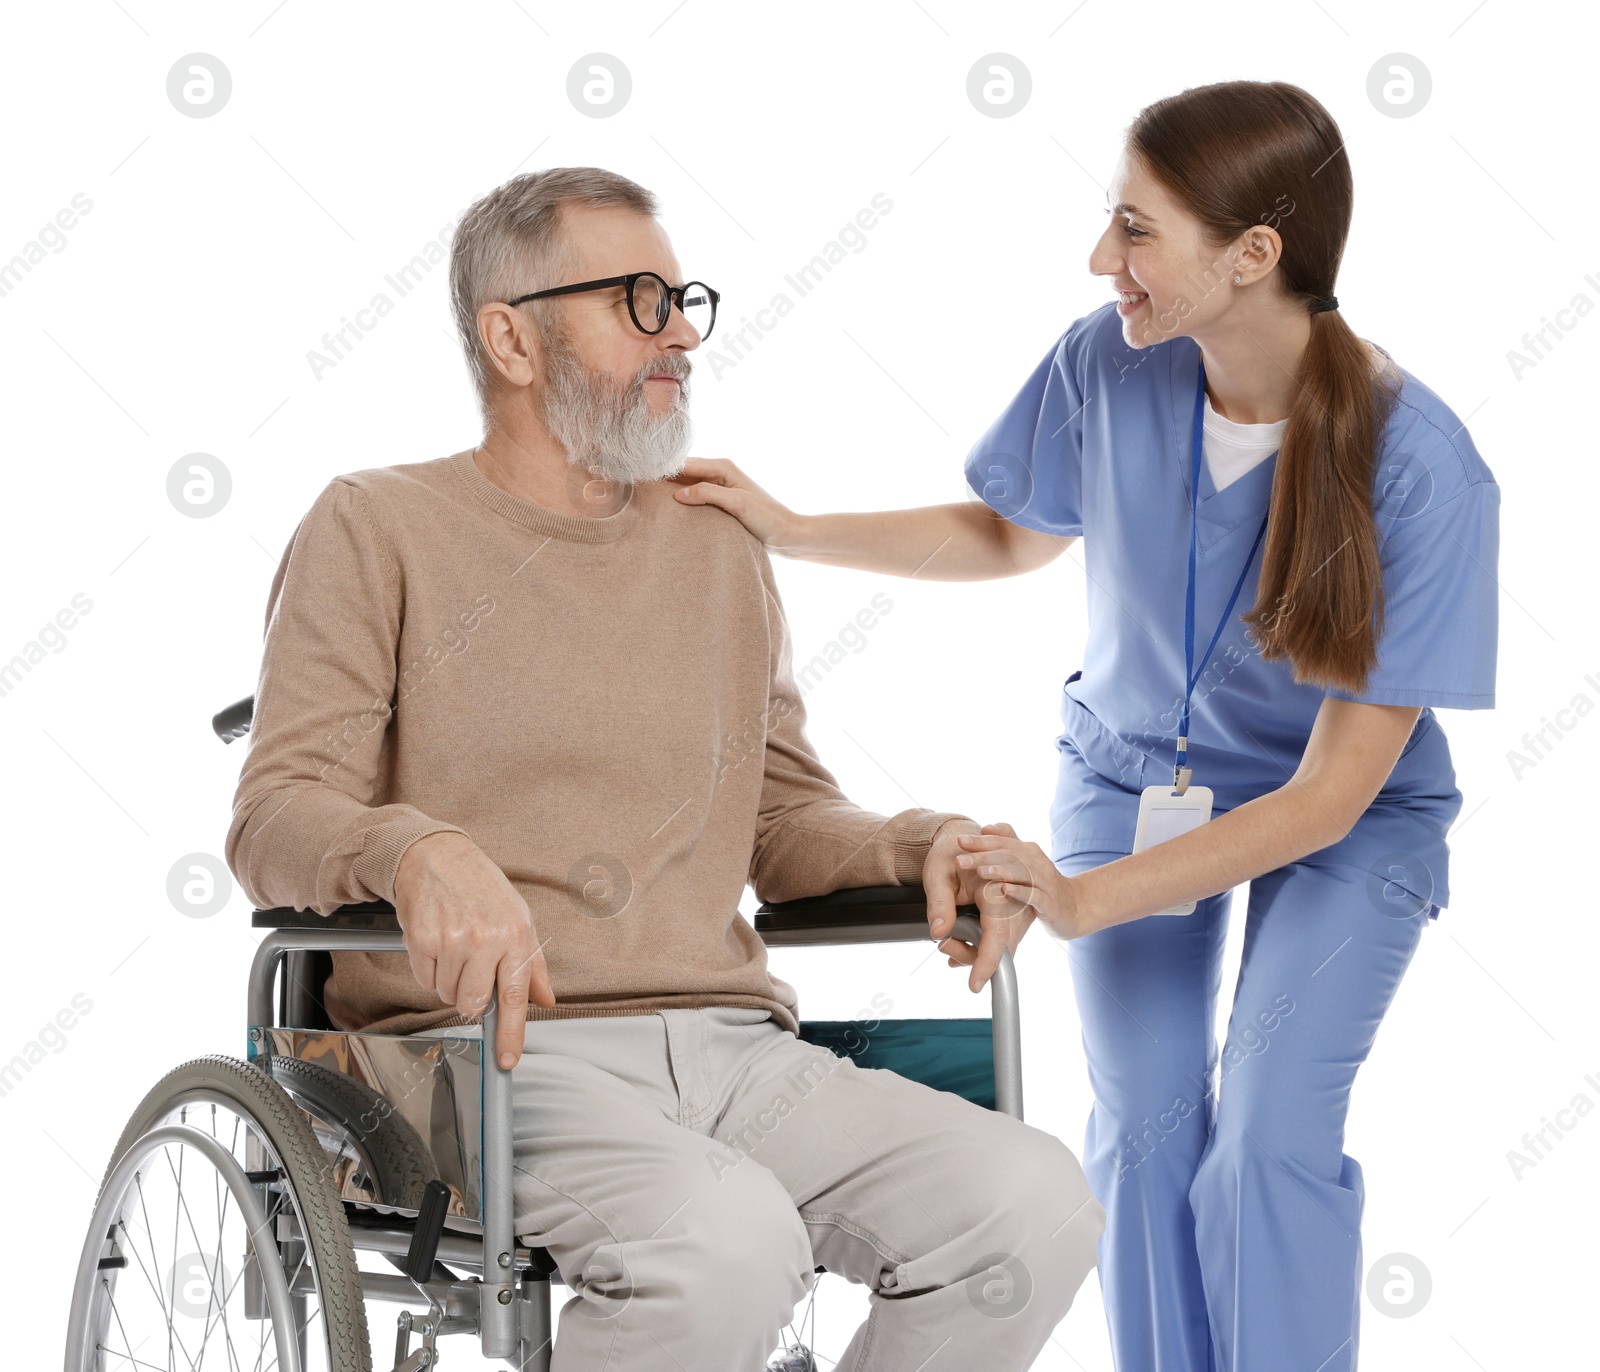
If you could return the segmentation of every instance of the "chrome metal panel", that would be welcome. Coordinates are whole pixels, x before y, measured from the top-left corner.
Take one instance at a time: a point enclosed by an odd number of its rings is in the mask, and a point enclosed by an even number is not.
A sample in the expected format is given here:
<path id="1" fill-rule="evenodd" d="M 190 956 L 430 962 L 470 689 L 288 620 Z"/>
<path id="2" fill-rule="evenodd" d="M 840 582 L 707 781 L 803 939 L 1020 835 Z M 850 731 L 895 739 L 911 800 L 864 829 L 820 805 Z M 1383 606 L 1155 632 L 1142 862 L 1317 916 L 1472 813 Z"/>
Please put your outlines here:
<path id="1" fill-rule="evenodd" d="M 474 1229 L 482 1223 L 482 1040 L 475 1038 L 382 1035 L 254 1026 L 249 1037 L 249 1060 L 268 1071 L 308 1115 L 327 1156 L 340 1198 L 380 1210 L 416 1214 L 425 1183 L 437 1177 L 451 1189 L 447 1222 Z"/>

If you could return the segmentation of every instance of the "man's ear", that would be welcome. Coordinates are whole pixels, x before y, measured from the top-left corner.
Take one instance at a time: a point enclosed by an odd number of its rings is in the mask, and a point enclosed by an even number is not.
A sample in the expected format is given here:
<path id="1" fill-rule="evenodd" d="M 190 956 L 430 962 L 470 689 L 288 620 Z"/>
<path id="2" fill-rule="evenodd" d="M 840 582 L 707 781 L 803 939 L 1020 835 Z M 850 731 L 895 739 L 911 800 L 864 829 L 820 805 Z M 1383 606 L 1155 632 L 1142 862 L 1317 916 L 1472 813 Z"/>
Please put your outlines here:
<path id="1" fill-rule="evenodd" d="M 542 374 L 543 362 L 541 343 L 536 325 L 521 312 L 503 302 L 489 302 L 479 309 L 476 322 L 480 340 L 492 366 L 505 383 L 515 388 L 527 388 Z"/>

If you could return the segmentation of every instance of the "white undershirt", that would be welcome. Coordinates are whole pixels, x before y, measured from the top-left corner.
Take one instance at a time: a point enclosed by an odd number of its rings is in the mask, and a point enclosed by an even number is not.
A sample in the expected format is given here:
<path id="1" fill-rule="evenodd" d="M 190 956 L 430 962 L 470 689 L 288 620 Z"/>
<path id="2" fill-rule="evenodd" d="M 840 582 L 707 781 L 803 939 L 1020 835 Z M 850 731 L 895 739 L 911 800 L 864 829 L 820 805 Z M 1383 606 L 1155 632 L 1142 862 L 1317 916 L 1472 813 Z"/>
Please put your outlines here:
<path id="1" fill-rule="evenodd" d="M 1241 424 L 1223 417 L 1214 410 L 1207 394 L 1204 404 L 1203 427 L 1203 457 L 1216 489 L 1220 491 L 1276 451 L 1280 445 L 1287 420 L 1261 424 Z"/>

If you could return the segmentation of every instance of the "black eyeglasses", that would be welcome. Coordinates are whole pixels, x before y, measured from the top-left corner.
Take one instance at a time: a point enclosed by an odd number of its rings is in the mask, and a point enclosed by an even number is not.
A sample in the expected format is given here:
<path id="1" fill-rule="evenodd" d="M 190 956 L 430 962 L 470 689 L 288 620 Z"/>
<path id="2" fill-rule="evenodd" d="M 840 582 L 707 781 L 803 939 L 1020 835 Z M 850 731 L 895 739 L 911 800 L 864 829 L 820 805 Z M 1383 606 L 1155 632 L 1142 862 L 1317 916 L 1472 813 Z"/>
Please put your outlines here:
<path id="1" fill-rule="evenodd" d="M 714 325 L 720 293 L 701 282 L 690 282 L 678 287 L 672 287 L 656 273 L 645 271 L 553 288 L 520 296 L 506 303 L 514 307 L 530 300 L 625 285 L 629 313 L 635 326 L 647 335 L 655 335 L 666 327 L 674 303 L 702 340 L 708 338 Z"/>

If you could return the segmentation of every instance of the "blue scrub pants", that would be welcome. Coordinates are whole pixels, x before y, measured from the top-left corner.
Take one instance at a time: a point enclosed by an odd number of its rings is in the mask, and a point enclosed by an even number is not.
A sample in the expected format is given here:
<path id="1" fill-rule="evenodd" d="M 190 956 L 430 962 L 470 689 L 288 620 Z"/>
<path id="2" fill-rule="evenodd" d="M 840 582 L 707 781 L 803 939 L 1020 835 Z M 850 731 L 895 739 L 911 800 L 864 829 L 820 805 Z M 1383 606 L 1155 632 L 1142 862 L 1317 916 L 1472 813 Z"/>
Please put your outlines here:
<path id="1" fill-rule="evenodd" d="M 1427 922 L 1429 908 L 1379 910 L 1368 897 L 1366 868 L 1302 860 L 1251 881 L 1241 968 L 1225 1042 L 1219 1051 L 1212 1029 L 1232 892 L 1204 899 L 1189 916 L 1149 916 L 1067 943 L 1094 1097 L 1081 1163 L 1107 1215 L 1098 1266 L 1117 1372 L 1354 1372 L 1357 1361 L 1364 1191 L 1360 1165 L 1342 1149 L 1350 1088 Z M 1114 859 L 1119 853 L 1085 853 L 1056 861 L 1069 876 Z"/>

